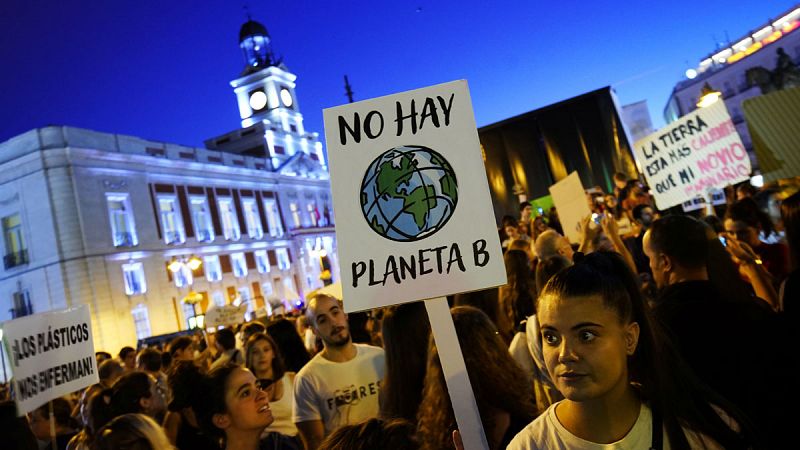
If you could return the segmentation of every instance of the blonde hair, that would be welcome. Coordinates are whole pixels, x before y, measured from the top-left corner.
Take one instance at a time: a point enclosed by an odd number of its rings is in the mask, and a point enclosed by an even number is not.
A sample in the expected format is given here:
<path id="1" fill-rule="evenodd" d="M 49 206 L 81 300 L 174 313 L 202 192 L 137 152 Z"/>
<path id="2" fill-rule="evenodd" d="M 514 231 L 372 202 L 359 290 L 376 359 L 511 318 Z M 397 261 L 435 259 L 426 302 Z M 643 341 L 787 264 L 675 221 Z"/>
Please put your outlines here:
<path id="1" fill-rule="evenodd" d="M 98 450 L 173 450 L 174 448 L 170 443 L 162 427 L 157 424 L 152 418 L 142 414 L 125 414 L 115 418 L 101 429 L 97 433 L 93 447 Z"/>

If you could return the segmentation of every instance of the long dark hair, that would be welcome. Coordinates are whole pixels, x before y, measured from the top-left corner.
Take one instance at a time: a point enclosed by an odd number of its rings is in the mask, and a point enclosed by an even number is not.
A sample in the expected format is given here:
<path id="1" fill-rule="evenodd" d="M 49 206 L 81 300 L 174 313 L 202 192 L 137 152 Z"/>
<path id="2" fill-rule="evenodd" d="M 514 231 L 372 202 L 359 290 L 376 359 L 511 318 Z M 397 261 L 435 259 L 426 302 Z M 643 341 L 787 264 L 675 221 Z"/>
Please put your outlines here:
<path id="1" fill-rule="evenodd" d="M 151 389 L 151 377 L 144 372 L 134 371 L 124 375 L 117 380 L 112 387 L 104 390 L 91 399 L 90 407 L 92 428 L 98 430 L 114 418 L 123 414 L 136 413 L 145 413 L 144 409 L 139 401 L 144 398 L 150 398 L 152 394 Z"/>
<path id="2" fill-rule="evenodd" d="M 293 323 L 286 319 L 280 319 L 267 325 L 267 332 L 274 340 L 281 354 L 284 355 L 284 360 L 287 370 L 293 372 L 298 372 L 311 358 L 308 351 L 305 346 Z"/>
<path id="3" fill-rule="evenodd" d="M 786 239 L 789 247 L 791 259 L 791 266 L 793 270 L 800 269 L 800 191 L 784 199 L 780 208 L 784 226 Z"/>
<path id="4" fill-rule="evenodd" d="M 746 419 L 727 401 L 704 385 L 691 371 L 668 341 L 652 318 L 638 288 L 636 278 L 619 255 L 612 252 L 596 252 L 586 256 L 578 263 L 557 273 L 547 284 L 540 295 L 538 301 L 548 297 L 554 297 L 560 300 L 599 295 L 606 306 L 616 311 L 622 322 L 638 322 L 640 333 L 637 349 L 628 362 L 630 380 L 639 386 L 638 392 L 649 403 L 652 410 L 661 413 L 671 448 L 678 449 L 690 449 L 689 443 L 682 426 L 713 439 L 727 449 L 749 448 L 755 438 L 750 433 Z M 733 431 L 712 406 L 721 407 L 738 425 L 742 432 Z"/>
<path id="5" fill-rule="evenodd" d="M 167 381 L 171 395 L 171 399 L 168 405 L 168 411 L 178 412 L 185 408 L 197 409 L 198 392 L 202 392 L 203 386 L 203 371 L 191 361 L 177 361 L 170 370 L 167 376 Z"/>
<path id="6" fill-rule="evenodd" d="M 516 418 L 528 423 L 536 414 L 532 384 L 511 356 L 505 343 L 498 334 L 498 330 L 485 313 L 475 307 L 453 307 L 451 312 L 460 345 L 484 429 L 493 430 L 495 426 L 495 411 L 508 412 L 514 422 Z M 452 449 L 452 431 L 457 427 L 435 342 L 431 339 L 429 345 L 427 370 L 425 377 L 423 395 L 418 414 L 418 430 L 423 450 Z"/>
<path id="7" fill-rule="evenodd" d="M 423 302 L 414 302 L 388 308 L 383 317 L 382 330 L 386 367 L 386 374 L 381 386 L 381 415 L 386 418 L 401 418 L 414 422 L 421 401 L 427 362 L 428 343 L 430 332 L 430 323 Z"/>
<path id="8" fill-rule="evenodd" d="M 521 250 L 508 250 L 504 255 L 504 260 L 508 283 L 500 289 L 500 301 L 503 311 L 513 323 L 515 329 L 521 322 L 534 313 L 534 300 L 532 294 L 530 260 L 527 253 Z"/>
<path id="9" fill-rule="evenodd" d="M 274 339 L 265 333 L 257 332 L 249 337 L 245 345 L 245 366 L 252 372 L 256 374 L 253 364 L 251 352 L 256 343 L 260 341 L 264 341 L 268 343 L 272 349 L 274 356 L 271 364 L 273 373 L 273 377 L 272 381 L 280 380 L 284 375 L 286 371 L 285 363 L 281 352 Z"/>

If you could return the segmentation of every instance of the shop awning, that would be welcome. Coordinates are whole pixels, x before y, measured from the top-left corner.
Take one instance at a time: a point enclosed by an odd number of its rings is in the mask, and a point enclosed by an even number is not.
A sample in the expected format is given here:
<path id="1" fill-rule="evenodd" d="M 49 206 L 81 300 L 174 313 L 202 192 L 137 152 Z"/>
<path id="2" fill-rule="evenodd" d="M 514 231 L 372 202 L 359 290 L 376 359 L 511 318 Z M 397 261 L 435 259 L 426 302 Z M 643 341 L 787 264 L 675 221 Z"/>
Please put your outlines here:
<path id="1" fill-rule="evenodd" d="M 768 182 L 800 175 L 800 88 L 790 88 L 745 100 L 742 105 L 754 148 L 764 180 Z"/>

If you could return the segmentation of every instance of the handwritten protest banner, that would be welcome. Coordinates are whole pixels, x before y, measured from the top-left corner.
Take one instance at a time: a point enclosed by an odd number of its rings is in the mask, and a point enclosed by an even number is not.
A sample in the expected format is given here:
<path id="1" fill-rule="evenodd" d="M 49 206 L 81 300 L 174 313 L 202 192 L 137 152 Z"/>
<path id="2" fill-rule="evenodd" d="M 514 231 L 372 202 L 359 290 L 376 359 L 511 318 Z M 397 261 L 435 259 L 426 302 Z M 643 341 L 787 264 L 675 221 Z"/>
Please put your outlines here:
<path id="1" fill-rule="evenodd" d="M 214 306 L 207 311 L 204 320 L 204 326 L 209 327 L 228 326 L 243 323 L 245 318 L 244 317 L 247 311 L 247 304 L 242 304 L 238 306 L 232 305 Z"/>
<path id="2" fill-rule="evenodd" d="M 572 172 L 568 176 L 554 184 L 549 189 L 554 203 L 557 209 L 560 220 L 566 237 L 573 243 L 579 243 L 581 238 L 581 228 L 580 223 L 582 219 L 591 213 L 581 181 L 578 172 Z"/>
<path id="3" fill-rule="evenodd" d="M 20 415 L 30 412 L 50 400 L 70 393 L 98 382 L 98 377 L 91 328 L 90 312 L 87 305 L 60 311 L 37 314 L 9 321 L 2 324 L 4 344 L 10 359 L 16 403 Z"/>
<path id="4" fill-rule="evenodd" d="M 659 209 L 665 209 L 706 194 L 710 188 L 720 188 L 749 179 L 751 170 L 750 160 L 723 101 L 719 101 L 708 107 L 696 110 L 635 143 L 635 153 Z"/>
<path id="5" fill-rule="evenodd" d="M 344 225 L 336 229 L 342 272 L 344 306 L 347 311 L 356 311 L 506 284 L 506 275 L 473 113 L 466 81 L 462 80 L 324 110 L 326 140 L 330 160 L 332 192 L 337 223 Z"/>

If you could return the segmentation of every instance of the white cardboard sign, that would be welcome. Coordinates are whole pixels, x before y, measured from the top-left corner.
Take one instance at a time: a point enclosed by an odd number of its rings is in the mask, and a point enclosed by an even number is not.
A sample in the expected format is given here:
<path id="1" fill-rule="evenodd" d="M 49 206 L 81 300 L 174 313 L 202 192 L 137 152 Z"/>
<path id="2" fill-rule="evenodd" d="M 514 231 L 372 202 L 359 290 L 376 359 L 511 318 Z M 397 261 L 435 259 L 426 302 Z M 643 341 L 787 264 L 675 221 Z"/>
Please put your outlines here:
<path id="1" fill-rule="evenodd" d="M 204 320 L 204 326 L 209 327 L 228 326 L 243 323 L 245 319 L 245 314 L 247 311 L 247 304 L 242 304 L 238 306 L 232 305 L 226 305 L 219 307 L 215 306 L 209 309 L 206 314 Z"/>
<path id="2" fill-rule="evenodd" d="M 566 237 L 573 243 L 580 243 L 581 235 L 581 228 L 580 224 L 581 220 L 591 213 L 581 181 L 578 172 L 574 171 L 567 176 L 550 187 L 549 189 Z"/>
<path id="3" fill-rule="evenodd" d="M 324 110 L 326 139 L 329 156 L 339 255 L 342 267 L 343 299 L 346 311 L 351 312 L 506 284 L 506 275 L 466 80 L 461 80 Z"/>
<path id="4" fill-rule="evenodd" d="M 3 323 L 3 342 L 9 355 L 18 412 L 21 415 L 34 410 L 48 401 L 99 382 L 92 335 L 89 306 L 83 305 L 78 307 L 60 311 L 37 314 L 16 319 Z"/>
<path id="5" fill-rule="evenodd" d="M 666 209 L 704 195 L 711 188 L 721 189 L 728 185 L 749 179 L 751 170 L 750 160 L 723 101 L 718 101 L 709 107 L 696 110 L 635 143 L 635 153 L 659 209 Z"/>

